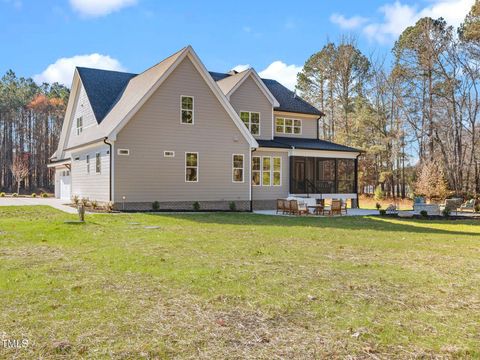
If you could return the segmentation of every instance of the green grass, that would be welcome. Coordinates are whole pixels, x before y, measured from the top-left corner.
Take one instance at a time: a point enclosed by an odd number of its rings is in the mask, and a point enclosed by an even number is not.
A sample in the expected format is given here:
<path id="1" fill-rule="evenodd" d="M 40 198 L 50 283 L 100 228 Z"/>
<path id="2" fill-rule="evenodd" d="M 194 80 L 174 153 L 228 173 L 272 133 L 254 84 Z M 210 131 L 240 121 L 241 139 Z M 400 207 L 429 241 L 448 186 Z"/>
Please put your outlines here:
<path id="1" fill-rule="evenodd" d="M 228 213 L 151 215 L 147 214 L 88 215 L 86 225 L 65 224 L 75 216 L 44 207 L 1 207 L 0 212 L 0 330 L 6 339 L 29 339 L 28 347 L 15 350 L 0 347 L 0 358 L 117 358 L 121 359 L 188 358 L 222 359 L 227 358 L 344 358 L 350 355 L 359 358 L 429 358 L 437 356 L 480 358 L 480 221 L 434 222 L 371 217 L 315 218 L 293 218 Z"/>

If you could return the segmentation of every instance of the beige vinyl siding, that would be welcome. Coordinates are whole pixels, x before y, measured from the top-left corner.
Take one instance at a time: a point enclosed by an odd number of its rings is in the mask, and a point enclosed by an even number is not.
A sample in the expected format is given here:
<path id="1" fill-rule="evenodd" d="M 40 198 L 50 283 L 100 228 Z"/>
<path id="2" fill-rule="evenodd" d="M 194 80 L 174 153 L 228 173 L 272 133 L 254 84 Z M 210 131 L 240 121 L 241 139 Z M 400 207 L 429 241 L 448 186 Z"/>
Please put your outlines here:
<path id="1" fill-rule="evenodd" d="M 67 147 L 73 143 L 76 139 L 74 138 L 82 138 L 93 130 L 94 132 L 97 127 L 97 122 L 83 85 L 80 85 L 78 96 L 75 103 L 75 108 L 72 114 L 72 119 L 70 127 L 68 134 Z M 77 129 L 77 118 L 82 117 L 83 121 L 83 131 L 81 135 L 77 135 L 76 131 Z"/>
<path id="2" fill-rule="evenodd" d="M 268 99 L 260 89 L 250 75 L 234 92 L 230 97 L 230 102 L 235 110 L 240 115 L 241 111 L 257 112 L 260 113 L 260 136 L 254 135 L 255 138 L 262 139 L 272 139 L 272 106 Z"/>
<path id="3" fill-rule="evenodd" d="M 109 201 L 109 174 L 110 168 L 109 164 L 110 160 L 110 155 L 106 153 L 110 148 L 106 145 L 99 145 L 97 146 L 82 150 L 72 152 L 71 174 L 72 178 L 72 188 L 71 192 L 72 196 L 76 195 L 80 197 L 85 197 L 91 200 L 95 200 L 103 202 Z M 96 153 L 99 152 L 101 157 L 101 173 L 99 174 L 95 172 Z M 87 173 L 86 154 L 90 155 L 90 173 Z M 80 158 L 79 160 L 75 160 L 76 156 Z"/>
<path id="4" fill-rule="evenodd" d="M 288 115 L 290 114 L 283 114 L 274 113 L 275 120 L 274 125 L 275 136 L 291 137 L 302 138 L 317 138 L 317 126 L 318 120 L 310 117 L 304 117 L 300 115 L 294 114 Z M 301 120 L 302 124 L 302 130 L 301 134 L 289 134 L 277 133 L 275 125 L 277 117 L 284 118 Z"/>
<path id="5" fill-rule="evenodd" d="M 117 203 L 125 196 L 125 202 L 208 201 L 237 200 L 249 200 L 249 182 L 239 183 L 232 183 L 232 154 L 245 154 L 245 179 L 250 178 L 249 145 L 225 110 L 190 60 L 186 58 L 172 73 L 120 132 L 115 143 L 114 180 L 114 196 Z M 185 152 L 198 152 L 198 182 L 185 182 Z M 194 97 L 194 124 L 181 124 L 180 102 L 182 95 Z M 119 156 L 116 149 L 129 149 L 130 156 Z M 164 157 L 164 151 L 175 151 L 175 157 Z"/>
<path id="6" fill-rule="evenodd" d="M 260 157 L 267 156 L 272 157 L 272 167 L 273 165 L 273 157 L 281 157 L 281 186 L 252 186 L 252 200 L 274 200 L 280 198 L 284 198 L 288 196 L 289 192 L 289 158 L 287 152 L 273 151 L 268 151 L 258 150 L 252 153 L 252 158 L 259 155 Z M 273 183 L 273 177 L 272 180 Z"/>

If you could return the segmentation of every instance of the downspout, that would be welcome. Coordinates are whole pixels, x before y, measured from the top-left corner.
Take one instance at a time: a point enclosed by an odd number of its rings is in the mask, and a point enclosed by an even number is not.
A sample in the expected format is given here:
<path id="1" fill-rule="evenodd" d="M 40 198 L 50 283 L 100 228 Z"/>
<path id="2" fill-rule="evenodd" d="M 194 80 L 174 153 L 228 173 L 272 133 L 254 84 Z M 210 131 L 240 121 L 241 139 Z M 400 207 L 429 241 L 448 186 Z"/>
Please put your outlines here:
<path id="1" fill-rule="evenodd" d="M 112 159 L 113 154 L 112 149 L 112 144 L 108 142 L 107 143 L 108 137 L 105 137 L 103 140 L 104 143 L 109 146 L 109 153 L 110 157 L 109 164 L 109 202 L 113 201 L 112 200 L 112 164 L 113 166 Z"/>
<path id="2" fill-rule="evenodd" d="M 253 154 L 256 150 L 256 148 L 254 148 L 251 150 L 250 161 L 250 212 L 253 212 L 253 186 L 252 182 L 253 176 L 252 177 L 253 159 Z"/>

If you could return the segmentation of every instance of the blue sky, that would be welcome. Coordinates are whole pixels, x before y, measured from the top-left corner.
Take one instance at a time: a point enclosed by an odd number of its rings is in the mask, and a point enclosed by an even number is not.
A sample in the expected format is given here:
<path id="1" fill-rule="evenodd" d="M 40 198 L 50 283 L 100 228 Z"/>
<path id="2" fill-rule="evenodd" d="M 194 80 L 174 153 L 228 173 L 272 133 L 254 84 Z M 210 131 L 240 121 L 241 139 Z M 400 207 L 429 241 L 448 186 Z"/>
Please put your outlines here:
<path id="1" fill-rule="evenodd" d="M 310 55 L 321 49 L 328 39 L 336 40 L 343 34 L 355 34 L 359 46 L 365 54 L 388 54 L 396 37 L 407 26 L 412 24 L 421 16 L 443 17 L 456 26 L 464 17 L 475 0 L 376 0 L 352 1 L 340 0 L 302 1 L 245 1 L 241 2 L 184 0 L 180 1 L 130 0 L 0 0 L 0 41 L 3 45 L 0 60 L 0 73 L 12 68 L 19 76 L 33 76 L 36 81 L 59 81 L 69 85 L 74 65 L 140 72 L 188 44 L 192 45 L 209 70 L 226 71 L 239 65 L 254 67 L 262 76 L 275 78 L 292 88 L 296 73 Z"/>

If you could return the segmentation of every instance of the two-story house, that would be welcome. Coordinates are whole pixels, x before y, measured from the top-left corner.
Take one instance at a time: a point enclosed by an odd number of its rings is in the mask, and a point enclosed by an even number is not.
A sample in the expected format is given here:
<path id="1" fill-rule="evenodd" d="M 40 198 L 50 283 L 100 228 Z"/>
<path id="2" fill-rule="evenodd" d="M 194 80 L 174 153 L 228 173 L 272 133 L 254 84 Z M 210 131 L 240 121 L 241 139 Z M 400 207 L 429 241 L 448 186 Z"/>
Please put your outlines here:
<path id="1" fill-rule="evenodd" d="M 141 73 L 135 74 L 84 68 L 76 68 L 58 148 L 52 157 L 51 167 L 55 168 L 55 193 L 57 197 L 68 200 L 75 195 L 100 202 L 113 202 L 117 209 L 134 210 L 147 210 L 152 208 L 152 202 L 159 201 L 161 209 L 191 210 L 194 202 L 198 202 L 203 210 L 226 210 L 232 202 L 241 210 L 274 208 L 276 199 L 291 195 L 332 198 L 357 199 L 357 166 L 358 150 L 319 139 L 318 126 L 322 113 L 276 81 L 260 78 L 254 69 L 238 72 L 222 73 L 208 72 L 192 48 L 188 46 Z"/>

